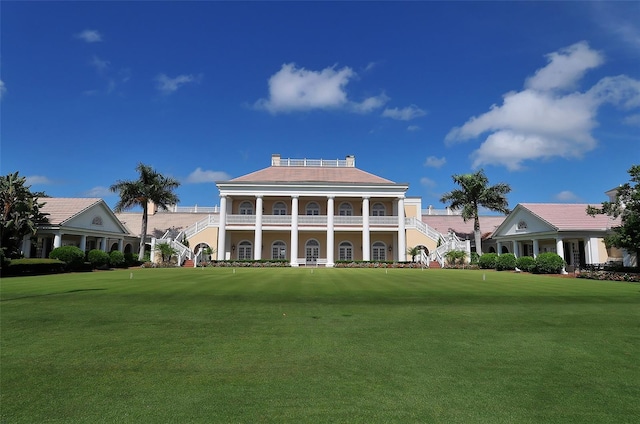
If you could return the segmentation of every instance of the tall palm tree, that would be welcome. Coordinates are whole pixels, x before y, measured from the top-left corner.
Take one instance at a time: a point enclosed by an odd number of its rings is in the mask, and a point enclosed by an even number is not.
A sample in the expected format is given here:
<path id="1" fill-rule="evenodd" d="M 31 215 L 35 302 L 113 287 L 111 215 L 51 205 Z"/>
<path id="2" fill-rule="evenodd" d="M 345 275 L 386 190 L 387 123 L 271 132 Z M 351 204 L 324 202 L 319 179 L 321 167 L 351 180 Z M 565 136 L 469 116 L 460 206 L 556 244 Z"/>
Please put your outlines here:
<path id="1" fill-rule="evenodd" d="M 443 195 L 440 200 L 443 203 L 447 204 L 452 210 L 462 210 L 462 217 L 465 222 L 472 219 L 474 220 L 474 234 L 476 251 L 478 255 L 482 255 L 481 242 L 481 236 L 478 212 L 479 207 L 483 207 L 490 210 L 507 214 L 509 213 L 508 202 L 505 196 L 511 191 L 511 187 L 505 183 L 500 183 L 493 186 L 488 186 L 488 179 L 481 168 L 477 173 L 469 174 L 452 175 L 453 181 L 461 187 L 460 189 L 455 189 Z"/>
<path id="2" fill-rule="evenodd" d="M 162 208 L 166 208 L 170 205 L 178 203 L 180 198 L 173 192 L 180 184 L 177 180 L 160 174 L 151 167 L 140 162 L 136 168 L 139 173 L 139 178 L 136 180 L 125 181 L 119 180 L 109 188 L 113 193 L 119 193 L 120 199 L 114 209 L 116 213 L 138 206 L 142 207 L 143 212 L 142 217 L 142 226 L 140 238 L 139 256 L 138 260 L 143 261 L 145 250 L 145 242 L 147 234 L 148 216 L 148 204 L 150 201 Z"/>

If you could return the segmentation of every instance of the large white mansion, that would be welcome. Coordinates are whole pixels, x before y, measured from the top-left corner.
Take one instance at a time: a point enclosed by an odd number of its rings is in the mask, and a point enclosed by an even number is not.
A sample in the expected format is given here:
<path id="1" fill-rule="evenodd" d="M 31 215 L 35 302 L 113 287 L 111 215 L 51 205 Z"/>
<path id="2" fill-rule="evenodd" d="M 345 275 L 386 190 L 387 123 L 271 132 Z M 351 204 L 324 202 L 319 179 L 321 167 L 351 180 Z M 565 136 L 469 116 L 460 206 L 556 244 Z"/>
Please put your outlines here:
<path id="1" fill-rule="evenodd" d="M 423 209 L 420 197 L 406 197 L 409 184 L 397 183 L 356 168 L 353 155 L 340 160 L 285 159 L 274 153 L 269 167 L 229 180 L 216 183 L 220 196 L 220 206 L 211 208 L 183 208 L 176 206 L 165 212 L 150 204 L 149 229 L 151 249 L 157 242 L 170 243 L 179 251 L 179 261 L 197 264 L 206 255 L 218 260 L 246 260 L 279 259 L 289 261 L 291 266 L 334 266 L 337 261 L 404 261 L 415 259 L 427 264 L 442 263 L 447 250 L 464 250 L 470 253 L 474 222 L 464 222 L 460 215 L 448 210 Z M 603 237 L 618 223 L 603 215 L 592 217 L 586 214 L 586 204 L 518 204 L 508 216 L 482 216 L 483 251 L 533 256 L 545 251 L 558 252 L 570 266 L 623 260 L 628 263 L 635 261 L 623 252 L 605 247 Z M 101 199 L 48 199 L 43 211 L 51 214 L 49 224 L 39 229 L 36 244 L 25 239 L 24 252 L 26 256 L 46 256 L 53 247 L 71 244 L 86 250 L 94 248 L 135 252 L 141 224 L 141 212 L 114 214 Z M 406 252 L 416 246 L 420 252 L 416 259 Z"/>

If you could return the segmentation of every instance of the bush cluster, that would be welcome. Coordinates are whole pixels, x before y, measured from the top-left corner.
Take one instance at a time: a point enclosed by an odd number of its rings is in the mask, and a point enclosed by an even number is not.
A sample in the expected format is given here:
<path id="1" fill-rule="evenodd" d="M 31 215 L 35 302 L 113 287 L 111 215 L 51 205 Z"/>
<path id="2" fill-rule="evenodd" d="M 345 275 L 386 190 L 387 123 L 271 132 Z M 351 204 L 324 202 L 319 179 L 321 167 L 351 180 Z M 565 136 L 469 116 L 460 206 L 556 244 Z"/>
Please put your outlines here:
<path id="1" fill-rule="evenodd" d="M 498 254 L 494 253 L 488 253 L 481 255 L 478 259 L 478 264 L 481 269 L 495 269 L 498 256 Z"/>
<path id="2" fill-rule="evenodd" d="M 85 260 L 85 253 L 79 248 L 75 246 L 61 246 L 53 249 L 49 255 L 49 259 L 56 259 L 66 263 L 67 269 L 72 270 L 82 267 Z"/>
<path id="3" fill-rule="evenodd" d="M 495 269 L 499 271 L 506 270 L 513 270 L 517 267 L 519 270 L 541 274 L 559 274 L 562 270 L 565 264 L 564 260 L 558 254 L 551 252 L 540 253 L 536 258 L 528 256 L 517 258 L 513 254 L 509 253 L 498 255 L 495 253 L 489 253 L 481 255 L 478 261 L 479 267 L 483 269 Z"/>
<path id="4" fill-rule="evenodd" d="M 0 274 L 3 277 L 31 275 L 39 275 L 61 273 L 65 272 L 67 267 L 66 263 L 62 261 L 54 259 L 35 259 L 24 258 L 20 259 L 13 259 L 5 266 L 4 264 Z"/>
<path id="5" fill-rule="evenodd" d="M 516 266 L 516 258 L 514 254 L 510 253 L 505 253 L 498 256 L 496 260 L 496 265 L 495 269 L 499 271 L 508 270 L 515 270 Z"/>
<path id="6" fill-rule="evenodd" d="M 534 272 L 536 263 L 534 258 L 530 256 L 523 256 L 516 259 L 516 267 L 522 271 L 527 272 Z"/>

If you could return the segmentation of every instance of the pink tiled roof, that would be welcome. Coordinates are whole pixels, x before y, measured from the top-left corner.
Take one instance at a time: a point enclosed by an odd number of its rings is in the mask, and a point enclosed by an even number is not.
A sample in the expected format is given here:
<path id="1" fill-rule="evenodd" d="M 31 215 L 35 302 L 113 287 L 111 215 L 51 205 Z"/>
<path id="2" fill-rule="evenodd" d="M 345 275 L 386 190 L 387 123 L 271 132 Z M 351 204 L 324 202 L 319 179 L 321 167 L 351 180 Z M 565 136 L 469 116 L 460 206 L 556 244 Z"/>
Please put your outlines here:
<path id="1" fill-rule="evenodd" d="M 306 167 L 272 166 L 229 180 L 233 182 L 292 182 L 296 183 L 303 182 L 355 183 L 394 184 L 394 182 L 380 177 L 353 167 Z"/>
<path id="2" fill-rule="evenodd" d="M 469 220 L 465 223 L 463 219 L 460 215 L 422 215 L 422 221 L 442 234 L 447 234 L 450 228 L 459 236 L 473 235 L 474 231 L 474 220 Z M 486 235 L 492 233 L 505 220 L 506 216 L 480 216 L 480 229 L 484 239 Z"/>
<path id="3" fill-rule="evenodd" d="M 535 215 L 560 231 L 583 230 L 605 230 L 615 226 L 619 226 L 621 222 L 619 218 L 615 220 L 606 215 L 596 215 L 592 217 L 585 212 L 589 204 L 555 204 L 533 203 L 521 203 L 520 206 L 528 210 Z M 602 205 L 590 205 L 598 207 Z"/>
<path id="4" fill-rule="evenodd" d="M 147 233 L 158 238 L 162 236 L 167 230 L 172 229 L 179 231 L 184 229 L 208 217 L 209 213 L 188 213 L 158 212 L 157 214 L 148 214 L 148 224 Z M 128 227 L 132 234 L 140 235 L 142 224 L 142 212 L 126 212 L 122 213 L 117 213 L 116 217 Z"/>
<path id="5" fill-rule="evenodd" d="M 42 212 L 50 214 L 47 217 L 50 223 L 54 225 L 60 225 L 98 203 L 103 200 L 100 198 L 40 198 L 39 200 L 46 203 L 41 209 Z"/>

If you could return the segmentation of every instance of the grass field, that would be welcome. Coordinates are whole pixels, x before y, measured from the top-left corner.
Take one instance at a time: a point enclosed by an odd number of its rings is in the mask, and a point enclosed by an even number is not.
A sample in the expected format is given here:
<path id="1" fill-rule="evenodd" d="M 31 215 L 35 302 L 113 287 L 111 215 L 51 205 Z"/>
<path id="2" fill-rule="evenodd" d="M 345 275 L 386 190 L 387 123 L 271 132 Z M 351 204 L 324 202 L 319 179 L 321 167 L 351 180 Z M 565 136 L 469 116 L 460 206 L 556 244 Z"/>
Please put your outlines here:
<path id="1" fill-rule="evenodd" d="M 637 423 L 640 419 L 640 285 L 509 273 L 453 270 L 361 269 L 206 269 L 143 269 L 2 279 L 0 294 L 1 341 L 0 360 L 0 422 L 5 423 L 557 423 Z"/>

